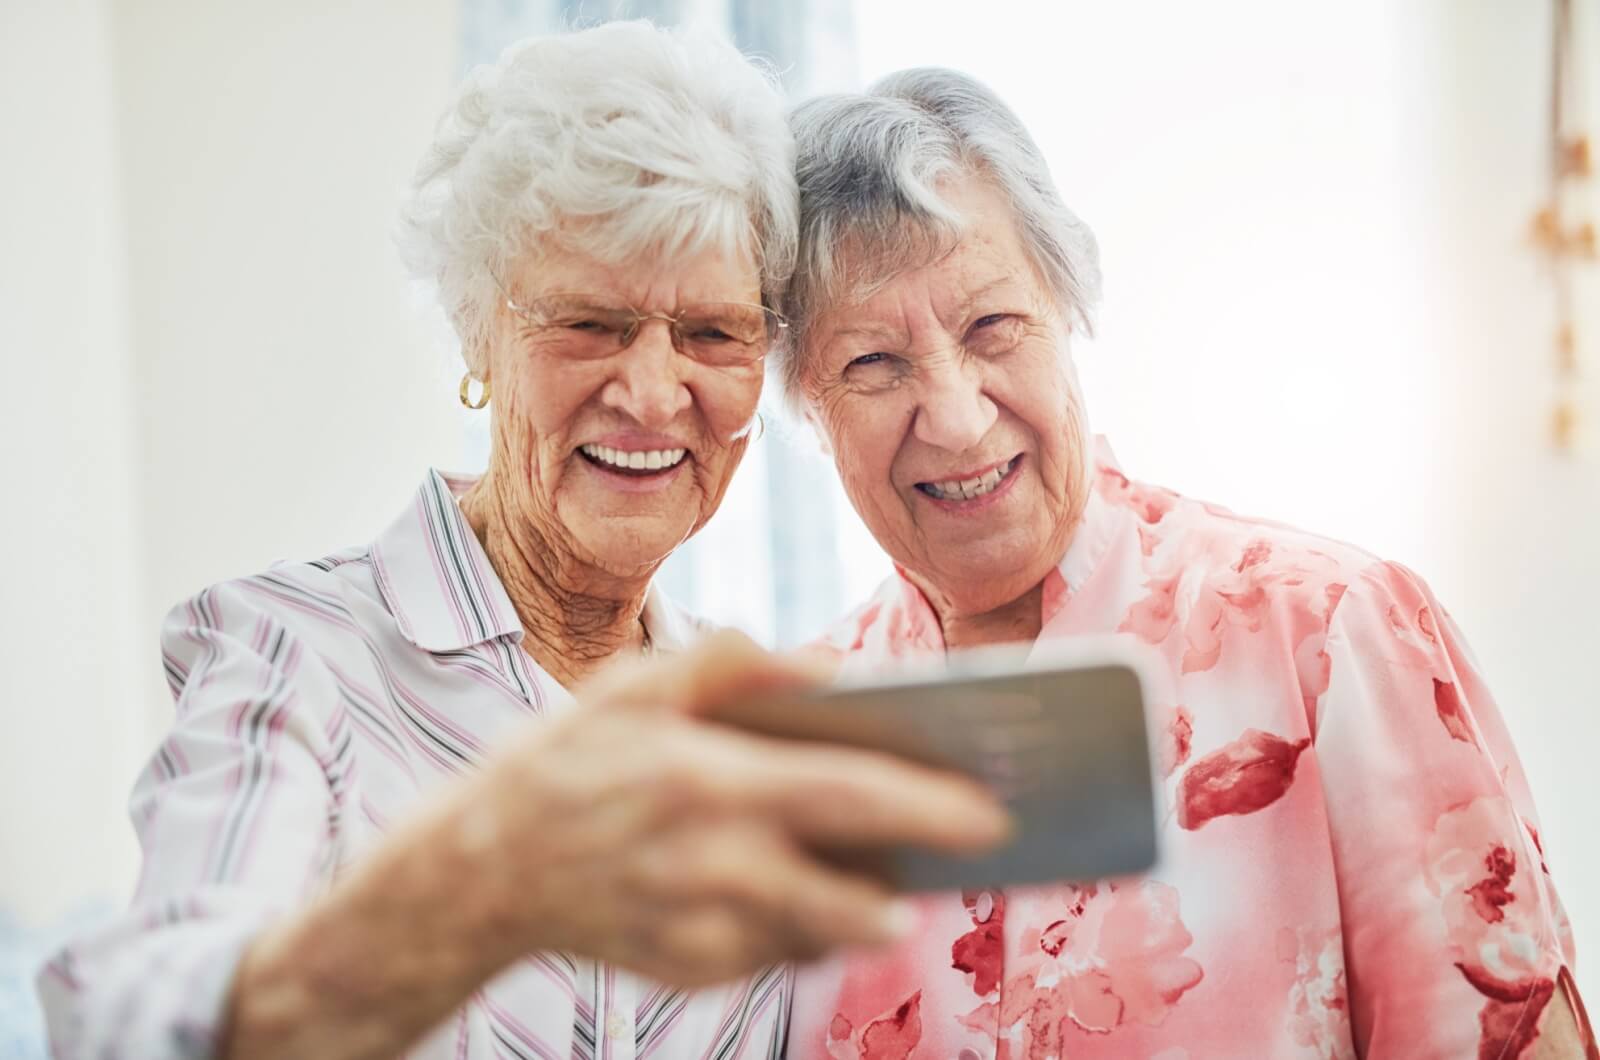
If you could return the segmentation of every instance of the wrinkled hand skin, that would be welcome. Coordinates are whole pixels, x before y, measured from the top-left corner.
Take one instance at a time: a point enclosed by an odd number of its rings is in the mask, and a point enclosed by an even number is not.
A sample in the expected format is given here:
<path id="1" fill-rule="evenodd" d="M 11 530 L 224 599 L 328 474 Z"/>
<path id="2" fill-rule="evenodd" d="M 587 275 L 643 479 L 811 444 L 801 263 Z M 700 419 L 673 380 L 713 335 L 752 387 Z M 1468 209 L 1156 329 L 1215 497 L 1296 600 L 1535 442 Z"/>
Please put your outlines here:
<path id="1" fill-rule="evenodd" d="M 813 957 L 836 947 L 886 941 L 894 921 L 890 897 L 875 883 L 820 864 L 807 853 L 815 847 L 872 844 L 899 839 L 949 849 L 968 849 L 1002 835 L 1004 824 L 988 801 L 964 780 L 936 775 L 871 753 L 776 743 L 695 720 L 694 713 L 726 699 L 812 683 L 809 666 L 772 657 L 737 634 L 722 634 L 687 659 L 615 668 L 585 689 L 589 706 L 532 735 L 523 749 L 503 762 L 491 788 L 496 804 L 495 844 L 505 850 L 537 849 L 544 886 L 536 904 L 546 912 L 533 940 L 541 947 L 572 950 L 684 986 L 723 981 L 776 960 Z M 508 875 L 505 917 L 527 902 L 527 876 Z"/>
<path id="2" fill-rule="evenodd" d="M 479 771 L 394 832 L 315 904 L 264 933 L 248 948 L 235 981 L 221 1056 L 378 1057 L 400 1053 L 505 966 L 530 951 L 559 950 L 626 968 L 671 985 L 691 987 L 738 978 L 773 962 L 814 958 L 837 948 L 887 943 L 909 928 L 911 919 L 880 883 L 819 860 L 813 850 L 909 843 L 952 852 L 978 852 L 1004 840 L 1010 823 L 997 803 L 973 783 L 869 752 L 771 741 L 697 719 L 697 713 L 739 697 L 813 686 L 823 678 L 814 665 L 769 654 L 741 635 L 723 632 L 681 655 L 617 664 L 576 690 L 577 705 L 556 720 L 537 723 Z"/>
<path id="3" fill-rule="evenodd" d="M 1565 984 L 1572 990 L 1570 1002 L 1565 990 L 1557 989 L 1540 1023 L 1538 1036 L 1528 1054 L 1530 1060 L 1600 1060 L 1600 1046 L 1589 1023 L 1583 1002 L 1569 982 Z"/>

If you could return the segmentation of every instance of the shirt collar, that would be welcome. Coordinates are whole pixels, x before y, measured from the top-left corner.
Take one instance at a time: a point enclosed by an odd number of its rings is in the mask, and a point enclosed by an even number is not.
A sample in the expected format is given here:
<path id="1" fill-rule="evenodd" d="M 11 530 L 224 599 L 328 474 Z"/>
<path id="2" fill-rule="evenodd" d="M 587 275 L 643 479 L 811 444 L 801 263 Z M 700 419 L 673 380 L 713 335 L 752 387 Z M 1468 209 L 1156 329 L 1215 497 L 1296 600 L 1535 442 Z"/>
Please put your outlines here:
<path id="1" fill-rule="evenodd" d="M 372 546 L 370 551 L 380 590 L 403 635 L 416 646 L 434 653 L 456 651 L 504 636 L 521 641 L 523 627 L 509 596 L 455 500 L 475 482 L 477 477 L 451 474 L 431 469 L 410 504 Z M 681 652 L 704 633 L 703 626 L 652 584 L 645 599 L 642 621 L 657 651 Z"/>
<path id="2" fill-rule="evenodd" d="M 402 634 L 417 647 L 436 653 L 455 651 L 501 637 L 522 638 L 522 625 L 509 597 L 455 499 L 476 481 L 472 476 L 447 475 L 431 468 L 411 503 L 372 545 L 371 556 L 379 588 Z"/>
<path id="3" fill-rule="evenodd" d="M 703 622 L 682 609 L 652 582 L 647 592 L 641 619 L 655 650 L 666 653 L 676 653 L 684 650 L 708 631 Z"/>
<path id="4" fill-rule="evenodd" d="M 1072 597 L 1079 593 L 1094 573 L 1113 542 L 1126 525 L 1126 513 L 1109 504 L 1101 495 L 1101 482 L 1108 472 L 1121 476 L 1121 470 L 1107 440 L 1102 436 L 1096 436 L 1089 472 L 1090 479 L 1085 507 L 1066 551 L 1056 569 L 1061 582 L 1048 586 L 1043 606 L 1042 624 L 1047 625 Z"/>

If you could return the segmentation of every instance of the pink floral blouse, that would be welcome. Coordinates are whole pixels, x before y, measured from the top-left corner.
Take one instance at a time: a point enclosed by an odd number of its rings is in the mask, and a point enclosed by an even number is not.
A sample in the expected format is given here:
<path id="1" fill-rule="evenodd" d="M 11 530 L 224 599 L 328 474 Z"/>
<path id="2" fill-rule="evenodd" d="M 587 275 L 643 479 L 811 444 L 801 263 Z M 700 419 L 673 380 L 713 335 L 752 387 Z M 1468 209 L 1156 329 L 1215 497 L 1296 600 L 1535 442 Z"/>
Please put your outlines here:
<path id="1" fill-rule="evenodd" d="M 1163 804 L 1161 864 L 1142 878 L 932 896 L 922 901 L 923 929 L 898 950 L 825 962 L 798 974 L 788 1057 L 956 1060 L 1003 1058 L 1516 1057 L 1528 1054 L 1541 1014 L 1557 990 L 1581 1013 L 1568 970 L 1574 958 L 1570 929 L 1548 872 L 1527 784 L 1504 724 L 1457 628 L 1417 574 L 1345 545 L 1129 481 L 1106 456 L 1098 465 L 1093 496 L 1069 550 L 1045 584 L 1040 641 L 1115 631 L 1144 640 L 1167 664 L 1171 699 L 1151 705 Z M 940 626 L 925 599 L 903 576 L 892 577 L 824 643 L 857 673 L 912 654 L 943 654 Z"/>

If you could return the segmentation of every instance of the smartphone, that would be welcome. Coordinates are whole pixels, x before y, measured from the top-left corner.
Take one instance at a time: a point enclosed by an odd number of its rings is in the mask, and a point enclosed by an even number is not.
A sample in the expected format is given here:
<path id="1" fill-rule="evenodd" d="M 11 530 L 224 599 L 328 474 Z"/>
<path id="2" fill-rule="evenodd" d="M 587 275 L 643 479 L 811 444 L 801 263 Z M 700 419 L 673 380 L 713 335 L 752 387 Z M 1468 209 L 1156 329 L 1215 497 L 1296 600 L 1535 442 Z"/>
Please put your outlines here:
<path id="1" fill-rule="evenodd" d="M 972 776 L 993 790 L 1007 805 L 1017 825 L 1014 840 L 986 855 L 969 859 L 915 848 L 825 851 L 830 858 L 881 877 L 901 892 L 933 891 L 1059 881 L 1087 881 L 1142 872 L 1154 864 L 1158 855 L 1156 792 L 1146 708 L 1154 665 L 1140 647 L 1118 638 L 1085 638 L 1024 661 L 1014 653 L 992 651 L 953 655 L 936 668 L 901 670 L 886 678 L 845 683 L 823 690 L 730 704 L 708 715 L 711 720 L 769 737 L 870 749 Z"/>

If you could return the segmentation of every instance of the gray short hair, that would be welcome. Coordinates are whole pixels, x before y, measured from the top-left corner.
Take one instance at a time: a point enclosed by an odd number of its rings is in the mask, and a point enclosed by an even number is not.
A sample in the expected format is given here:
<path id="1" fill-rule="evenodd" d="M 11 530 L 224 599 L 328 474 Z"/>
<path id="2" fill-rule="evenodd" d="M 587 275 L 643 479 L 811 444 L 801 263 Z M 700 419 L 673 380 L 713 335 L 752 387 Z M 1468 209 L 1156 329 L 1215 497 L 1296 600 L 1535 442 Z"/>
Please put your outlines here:
<path id="1" fill-rule="evenodd" d="M 1042 153 L 1016 115 L 990 89 L 967 75 L 940 68 L 915 68 L 888 75 L 863 93 L 821 96 L 795 109 L 790 119 L 796 138 L 801 211 L 799 258 L 783 308 L 792 323 L 782 352 L 781 374 L 793 390 L 809 323 L 841 299 L 865 297 L 874 286 L 907 268 L 925 264 L 952 248 L 960 238 L 962 220 L 935 190 L 940 179 L 968 173 L 990 181 L 1013 205 L 1020 235 L 1042 279 L 1055 292 L 1067 317 L 1092 332 L 1092 314 L 1101 290 L 1098 248 L 1091 230 L 1062 202 Z"/>
<path id="2" fill-rule="evenodd" d="M 572 242 L 586 253 L 617 263 L 649 250 L 692 252 L 712 248 L 749 255 L 760 271 L 763 296 L 774 306 L 792 271 L 796 250 L 798 200 L 793 171 L 793 143 L 775 76 L 743 57 L 732 44 L 708 33 L 663 29 L 635 20 L 514 43 L 495 63 L 473 69 L 440 120 L 402 210 L 398 242 L 413 276 L 434 288 L 470 359 L 485 340 L 497 294 L 496 280 L 517 257 L 537 250 L 539 237 L 562 235 L 569 224 L 580 233 Z"/>

